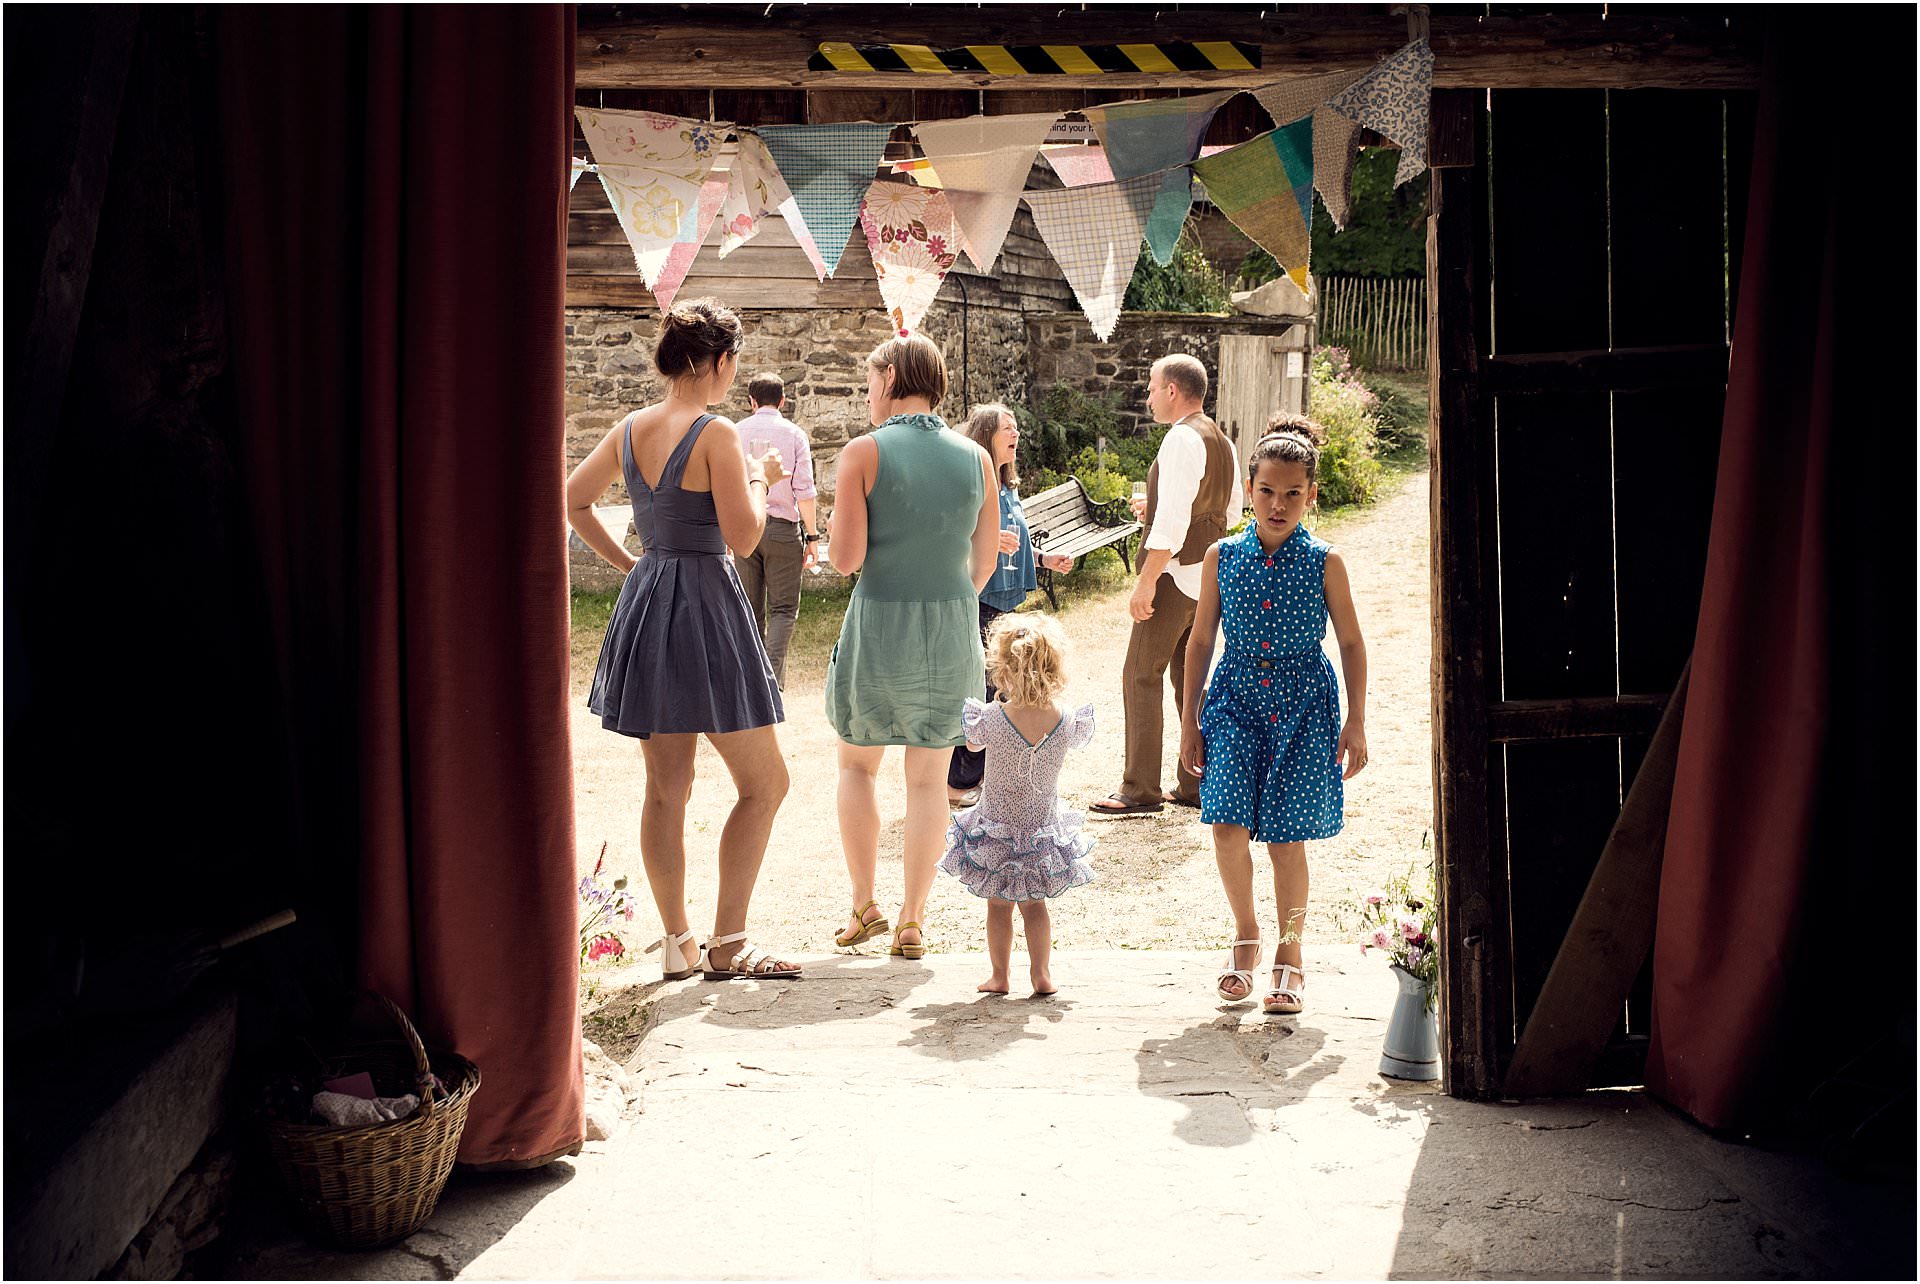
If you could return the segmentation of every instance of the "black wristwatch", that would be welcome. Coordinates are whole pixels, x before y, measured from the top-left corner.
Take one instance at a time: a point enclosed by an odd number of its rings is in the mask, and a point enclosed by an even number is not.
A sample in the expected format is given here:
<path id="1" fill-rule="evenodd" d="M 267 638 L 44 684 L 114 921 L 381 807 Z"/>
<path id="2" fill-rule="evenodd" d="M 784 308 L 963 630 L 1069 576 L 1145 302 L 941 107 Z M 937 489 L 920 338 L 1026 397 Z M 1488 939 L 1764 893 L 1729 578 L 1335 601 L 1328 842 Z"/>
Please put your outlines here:
<path id="1" fill-rule="evenodd" d="M 803 543 L 811 544 L 818 541 L 820 537 L 818 533 L 803 531 Z"/>

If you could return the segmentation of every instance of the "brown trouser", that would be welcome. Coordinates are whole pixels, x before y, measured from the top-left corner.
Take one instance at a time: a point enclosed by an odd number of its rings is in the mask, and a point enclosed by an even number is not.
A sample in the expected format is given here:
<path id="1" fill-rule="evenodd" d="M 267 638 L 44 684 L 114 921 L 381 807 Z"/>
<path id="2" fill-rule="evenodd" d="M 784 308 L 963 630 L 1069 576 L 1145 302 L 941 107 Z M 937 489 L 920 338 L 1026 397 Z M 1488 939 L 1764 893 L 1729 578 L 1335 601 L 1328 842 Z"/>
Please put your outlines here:
<path id="1" fill-rule="evenodd" d="M 1164 753 L 1162 676 L 1171 681 L 1176 711 L 1182 710 L 1186 652 L 1197 603 L 1179 590 L 1170 574 L 1163 573 L 1156 586 L 1151 619 L 1133 624 L 1122 674 L 1125 723 L 1125 771 L 1119 796 L 1130 804 L 1162 801 L 1161 773 Z M 1179 765 L 1176 773 L 1180 797 L 1198 798 L 1199 781 Z"/>
<path id="2" fill-rule="evenodd" d="M 797 620 L 805 548 L 799 523 L 770 517 L 765 522 L 762 539 L 751 556 L 734 559 L 743 590 L 755 617 L 777 683 L 784 691 L 785 663 L 790 639 Z"/>

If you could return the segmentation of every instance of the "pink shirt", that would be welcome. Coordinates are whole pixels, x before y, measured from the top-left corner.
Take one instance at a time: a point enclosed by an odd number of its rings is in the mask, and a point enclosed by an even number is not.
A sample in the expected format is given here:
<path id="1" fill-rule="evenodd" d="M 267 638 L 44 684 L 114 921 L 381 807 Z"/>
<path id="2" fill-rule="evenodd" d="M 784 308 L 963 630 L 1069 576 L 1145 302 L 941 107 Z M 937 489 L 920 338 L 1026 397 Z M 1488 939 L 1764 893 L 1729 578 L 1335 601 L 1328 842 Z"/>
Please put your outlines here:
<path id="1" fill-rule="evenodd" d="M 776 407 L 761 407 L 736 423 L 743 450 L 750 458 L 754 455 L 753 442 L 764 439 L 777 451 L 790 476 L 771 488 L 767 497 L 766 512 L 768 517 L 797 522 L 799 518 L 798 501 L 813 499 L 816 495 L 812 474 L 809 439 L 803 430 L 780 414 Z"/>

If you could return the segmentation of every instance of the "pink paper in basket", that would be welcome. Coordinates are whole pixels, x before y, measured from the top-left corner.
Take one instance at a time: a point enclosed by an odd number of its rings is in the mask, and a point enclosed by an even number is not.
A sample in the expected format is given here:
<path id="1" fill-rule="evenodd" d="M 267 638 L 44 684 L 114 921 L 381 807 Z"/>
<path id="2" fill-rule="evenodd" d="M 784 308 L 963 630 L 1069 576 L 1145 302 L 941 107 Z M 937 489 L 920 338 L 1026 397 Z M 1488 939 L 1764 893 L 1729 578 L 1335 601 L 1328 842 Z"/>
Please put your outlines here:
<path id="1" fill-rule="evenodd" d="M 332 1092 L 369 1100 L 374 1099 L 377 1095 L 370 1073 L 360 1072 L 355 1074 L 324 1082 L 322 1086 L 323 1091 Z"/>

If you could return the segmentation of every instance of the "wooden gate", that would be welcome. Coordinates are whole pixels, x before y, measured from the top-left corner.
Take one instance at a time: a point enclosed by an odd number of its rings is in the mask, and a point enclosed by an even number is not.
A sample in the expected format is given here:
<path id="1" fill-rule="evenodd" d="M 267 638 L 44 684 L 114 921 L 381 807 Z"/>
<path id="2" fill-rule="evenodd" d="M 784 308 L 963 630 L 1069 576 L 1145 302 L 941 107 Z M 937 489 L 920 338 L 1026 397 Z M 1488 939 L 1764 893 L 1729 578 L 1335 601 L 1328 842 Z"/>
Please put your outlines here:
<path id="1" fill-rule="evenodd" d="M 1220 339 L 1215 415 L 1216 422 L 1235 444 L 1241 469 L 1245 469 L 1252 447 L 1276 412 L 1307 413 L 1309 370 L 1314 339 L 1311 319 L 1305 319 L 1279 335 L 1223 335 Z"/>
<path id="2" fill-rule="evenodd" d="M 1429 251 L 1433 565 L 1435 790 L 1446 974 L 1443 1017 L 1448 1091 L 1458 1096 L 1494 1096 L 1692 643 L 1706 552 L 1752 134 L 1752 94 L 1666 90 L 1467 90 L 1436 93 Z M 1595 1074 L 1594 1085 L 1641 1081 L 1651 997 L 1645 968 Z"/>

